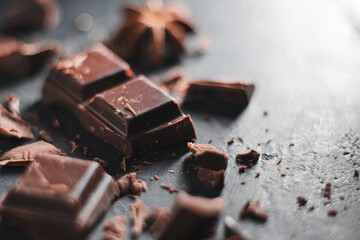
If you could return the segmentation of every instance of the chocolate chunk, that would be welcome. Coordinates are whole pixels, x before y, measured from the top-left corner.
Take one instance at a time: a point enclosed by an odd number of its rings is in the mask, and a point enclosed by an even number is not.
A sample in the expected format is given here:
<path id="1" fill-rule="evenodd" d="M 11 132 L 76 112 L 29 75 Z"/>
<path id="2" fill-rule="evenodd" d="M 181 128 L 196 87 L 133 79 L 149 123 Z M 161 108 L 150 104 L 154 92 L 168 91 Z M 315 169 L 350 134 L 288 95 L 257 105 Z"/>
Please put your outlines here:
<path id="1" fill-rule="evenodd" d="M 75 115 L 87 130 L 107 143 L 118 149 L 127 157 L 170 144 L 191 140 L 196 137 L 194 126 L 189 115 L 184 115 L 175 101 L 144 77 L 140 77 L 127 81 L 133 74 L 127 64 L 117 57 L 101 44 L 91 49 L 66 60 L 61 61 L 54 67 L 46 81 L 43 90 L 43 103 L 59 105 L 68 109 Z M 129 105 L 133 111 L 129 111 Z"/>
<path id="2" fill-rule="evenodd" d="M 120 196 L 122 196 L 126 195 L 130 193 L 131 194 L 140 196 L 142 192 L 147 190 L 147 186 L 146 182 L 136 179 L 136 173 L 131 173 L 125 175 L 118 180 L 116 182 L 117 185 L 119 190 Z"/>
<path id="3" fill-rule="evenodd" d="M 31 127 L 29 123 L 21 119 L 20 117 L 13 114 L 9 112 L 1 105 L 0 106 L 0 135 L 7 137 L 21 138 L 28 139 L 34 139 L 34 136 L 31 130 Z"/>
<path id="4" fill-rule="evenodd" d="M 246 203 L 241 210 L 240 214 L 242 219 L 250 217 L 259 221 L 264 222 L 267 220 L 268 216 L 268 215 L 267 211 L 264 210 L 259 208 L 259 201 L 252 201 L 254 202 L 247 201 Z"/>
<path id="5" fill-rule="evenodd" d="M 0 206 L 0 212 L 3 222 L 12 226 L 17 227 L 36 239 L 83 239 L 87 231 L 92 227 L 107 208 L 118 193 L 118 189 L 116 187 L 112 177 L 105 173 L 100 165 L 95 162 L 49 154 L 39 154 L 35 156 L 35 160 L 30 166 L 21 179 L 7 194 Z"/>
<path id="6" fill-rule="evenodd" d="M 157 235 L 159 235 L 163 230 L 165 226 L 168 221 L 170 215 L 170 211 L 166 209 L 158 207 L 154 207 L 151 212 L 147 215 L 146 220 L 146 230 L 151 233 Z"/>
<path id="7" fill-rule="evenodd" d="M 162 188 L 167 190 L 171 193 L 175 192 L 179 192 L 180 191 L 176 188 L 172 187 L 172 185 L 170 184 L 161 184 L 161 186 Z"/>
<path id="8" fill-rule="evenodd" d="M 48 42 L 28 44 L 17 40 L 8 36 L 0 35 L 0 71 L 13 75 L 22 77 L 30 75 L 42 69 L 46 64 L 50 63 L 53 58 L 59 54 L 60 48 L 59 44 L 56 42 Z"/>
<path id="9" fill-rule="evenodd" d="M 297 196 L 297 201 L 299 205 L 299 206 L 303 206 L 306 205 L 306 204 L 308 201 L 305 197 L 301 196 Z"/>
<path id="10" fill-rule="evenodd" d="M 221 153 L 213 146 L 209 144 L 200 144 L 188 142 L 188 147 L 191 152 L 194 153 L 194 157 L 198 165 L 198 176 L 201 181 L 210 187 L 224 187 L 224 177 L 225 171 L 227 167 L 228 159 L 227 155 Z"/>
<path id="11" fill-rule="evenodd" d="M 82 102 L 92 97 L 97 93 L 103 91 L 129 79 L 134 76 L 134 75 L 128 64 L 119 58 L 102 44 L 98 44 L 87 51 L 78 54 L 70 58 L 63 59 L 58 62 L 52 70 L 48 78 L 47 79 L 61 88 L 74 99 L 78 102 Z"/>
<path id="12" fill-rule="evenodd" d="M 171 120 L 180 117 L 182 113 L 177 103 L 144 77 L 141 76 L 104 92 L 96 95 L 94 99 L 87 105 L 88 110 L 117 132 L 127 135 L 132 134 L 154 128 Z"/>
<path id="13" fill-rule="evenodd" d="M 255 87 L 253 84 L 246 84 L 238 82 L 230 82 L 226 83 L 222 81 L 191 81 L 187 89 L 185 97 L 185 101 L 193 105 L 197 105 L 204 109 L 209 109 L 222 112 L 225 111 L 236 113 L 240 112 L 242 110 L 246 107 L 250 100 Z"/>
<path id="14" fill-rule="evenodd" d="M 329 209 L 327 213 L 328 215 L 329 216 L 335 217 L 337 214 L 337 210 L 333 209 L 330 209 L 330 211 Z"/>
<path id="15" fill-rule="evenodd" d="M 136 200 L 136 202 L 135 203 L 130 205 L 130 209 L 129 210 L 131 214 L 132 227 L 131 230 L 132 235 L 136 236 L 142 233 L 143 228 L 147 227 L 146 226 L 147 208 L 144 203 L 144 202 L 140 200 Z"/>
<path id="16" fill-rule="evenodd" d="M 5 99 L 4 103 L 4 107 L 11 113 L 18 116 L 20 115 L 20 101 L 19 97 L 13 94 L 11 94 Z"/>
<path id="17" fill-rule="evenodd" d="M 238 153 L 236 156 L 236 160 L 240 163 L 249 167 L 251 167 L 255 164 L 256 164 L 260 156 L 260 153 L 252 149 L 249 152 L 245 153 Z"/>
<path id="18" fill-rule="evenodd" d="M 329 199 L 331 198 L 331 184 L 330 182 L 326 182 L 325 188 L 324 191 L 323 196 Z"/>
<path id="19" fill-rule="evenodd" d="M 40 130 L 42 131 L 39 131 L 39 139 L 44 140 L 46 142 L 51 143 L 53 140 L 51 136 L 44 130 Z"/>
<path id="20" fill-rule="evenodd" d="M 159 240 L 194 239 L 200 239 L 205 238 L 212 234 L 215 229 L 215 225 L 224 207 L 224 199 L 220 197 L 211 199 L 200 197 L 191 196 L 184 192 L 180 192 L 175 200 L 168 220 L 162 232 L 158 238 Z"/>
<path id="21" fill-rule="evenodd" d="M 126 217 L 124 216 L 116 216 L 112 218 L 107 220 L 104 225 L 104 231 L 102 239 L 105 240 L 122 240 L 124 236 L 125 237 L 127 230 L 125 223 L 126 221 Z"/>
<path id="22" fill-rule="evenodd" d="M 7 15 L 5 21 L 5 30 L 23 30 L 27 31 L 38 30 L 45 27 L 51 27 L 57 25 L 59 18 L 59 11 L 57 3 L 53 0 L 27 0 L 22 3 L 15 6 Z"/>
<path id="23" fill-rule="evenodd" d="M 60 150 L 48 143 L 41 141 L 37 142 L 18 147 L 12 149 L 6 152 L 1 156 L 0 161 L 0 165 L 26 165 L 29 163 L 33 162 L 35 159 L 35 155 L 43 153 L 53 154 L 55 155 L 60 153 Z"/>

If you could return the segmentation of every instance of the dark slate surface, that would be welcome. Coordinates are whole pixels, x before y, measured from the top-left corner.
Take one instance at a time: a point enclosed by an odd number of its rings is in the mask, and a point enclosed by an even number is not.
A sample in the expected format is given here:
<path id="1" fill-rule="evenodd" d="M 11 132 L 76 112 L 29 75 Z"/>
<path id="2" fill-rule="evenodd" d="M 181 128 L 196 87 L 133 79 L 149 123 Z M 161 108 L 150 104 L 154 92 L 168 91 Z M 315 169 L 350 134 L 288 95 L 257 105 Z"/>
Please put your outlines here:
<path id="1" fill-rule="evenodd" d="M 360 168 L 360 26 L 360 5 L 355 1 L 315 0 L 289 1 L 273 0 L 230 0 L 226 1 L 203 0 L 186 2 L 198 27 L 211 41 L 211 51 L 204 56 L 184 59 L 180 65 L 189 76 L 206 78 L 227 77 L 253 81 L 257 86 L 250 105 L 237 117 L 214 116 L 208 121 L 203 120 L 206 114 L 187 108 L 182 110 L 192 115 L 198 135 L 197 143 L 205 143 L 214 138 L 213 144 L 228 155 L 230 159 L 226 177 L 226 187 L 221 191 L 210 190 L 198 181 L 184 144 L 161 149 L 159 159 L 149 156 L 145 158 L 154 165 L 145 165 L 139 177 L 148 183 L 149 190 L 140 197 L 150 208 L 154 206 L 170 207 L 176 195 L 161 189 L 161 183 L 169 183 L 194 195 L 215 196 L 219 194 L 225 198 L 227 207 L 224 214 L 228 214 L 237 219 L 240 208 L 249 199 L 259 199 L 261 207 L 269 211 L 268 221 L 263 224 L 245 220 L 238 220 L 238 227 L 261 239 L 360 239 L 360 181 L 353 177 L 354 168 Z M 45 70 L 35 76 L 24 79 L 17 79 L 2 75 L 0 79 L 0 94 L 2 101 L 9 92 L 21 96 L 23 114 L 34 109 L 39 111 L 41 119 L 37 122 L 28 121 L 49 132 L 54 139 L 54 145 L 68 154 L 70 150 L 69 141 L 79 133 L 81 137 L 75 141 L 89 147 L 90 156 L 86 158 L 101 157 L 111 164 L 105 169 L 116 178 L 122 175 L 119 164 L 121 157 L 116 150 L 84 131 L 78 121 L 64 110 L 41 105 L 41 87 L 47 74 Z M 115 0 L 97 1 L 64 0 L 60 2 L 63 18 L 57 29 L 47 31 L 33 37 L 57 39 L 62 42 L 66 53 L 76 52 L 86 48 L 92 41 L 102 39 L 104 34 L 113 34 L 121 18 L 118 13 L 123 3 Z M 133 201 L 126 197 L 115 202 L 89 235 L 88 239 L 101 239 L 102 223 L 107 219 L 119 214 L 128 215 L 128 207 Z M 256 166 L 242 174 L 238 174 L 235 159 L 236 152 L 243 152 L 252 147 L 264 154 Z M 24 170 L 16 168 L 0 168 L 0 192 L 2 197 L 19 178 Z M 78 32 L 73 25 L 75 17 L 84 12 L 90 13 L 94 20 L 94 27 L 87 33 Z M 0 239 L 28 239 L 25 234 L 2 224 L 0 228 Z M 321 190 L 329 180 L 333 185 L 331 203 L 325 206 Z M 7 150 L 24 142 L 14 140 L 0 139 L 0 150 Z M 300 194 L 310 199 L 306 207 L 299 207 L 295 199 Z M 8 8 L 14 1 L 0 1 L 1 17 Z M 54 130 L 51 125 L 53 118 L 58 118 L 63 126 L 60 130 Z M 337 209 L 339 214 L 335 217 L 327 217 L 327 209 Z M 216 237 L 223 237 L 223 224 L 220 220 Z M 226 142 L 231 137 L 235 137 L 235 143 L 228 147 Z M 158 182 L 148 180 L 155 174 L 161 178 Z M 307 206 L 315 205 L 314 211 L 308 213 Z M 138 239 L 149 239 L 150 235 L 143 235 Z M 129 169 L 138 163 L 128 162 Z M 253 178 L 258 170 L 261 174 L 259 178 Z M 72 156 L 83 157 L 80 151 Z M 173 169 L 176 173 L 169 173 L 167 169 Z M 282 164 L 275 164 L 282 157 Z M 287 173 L 285 177 L 280 176 L 281 172 Z M 245 185 L 239 184 L 243 180 L 247 181 Z M 243 143 L 239 142 L 238 137 L 243 138 Z M 344 200 L 339 199 L 340 194 L 344 196 Z M 171 153 L 178 153 L 172 158 Z M 263 116 L 265 110 L 269 115 Z M 292 141 L 295 145 L 290 147 Z"/>

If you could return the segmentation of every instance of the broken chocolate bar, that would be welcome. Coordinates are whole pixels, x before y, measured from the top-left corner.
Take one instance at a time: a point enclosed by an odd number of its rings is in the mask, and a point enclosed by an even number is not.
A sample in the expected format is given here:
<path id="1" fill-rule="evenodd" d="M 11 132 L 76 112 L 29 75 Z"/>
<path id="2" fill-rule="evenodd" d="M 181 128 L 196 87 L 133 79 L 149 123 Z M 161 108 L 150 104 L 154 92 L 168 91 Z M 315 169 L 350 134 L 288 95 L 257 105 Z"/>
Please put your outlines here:
<path id="1" fill-rule="evenodd" d="M 192 106 L 198 106 L 202 109 L 210 109 L 214 111 L 227 112 L 234 114 L 238 113 L 244 109 L 248 104 L 255 88 L 253 84 L 247 84 L 239 82 L 208 81 L 190 81 L 185 95 L 185 102 Z"/>
<path id="2" fill-rule="evenodd" d="M 39 141 L 34 143 L 33 143 L 14 148 L 6 152 L 1 156 L 0 161 L 0 165 L 10 165 L 12 166 L 25 165 L 34 161 L 37 154 L 47 153 L 48 154 L 52 154 L 56 155 L 60 153 L 61 151 L 54 146 L 50 144 L 43 141 Z"/>
<path id="3" fill-rule="evenodd" d="M 191 152 L 194 153 L 194 157 L 198 165 L 198 175 L 199 179 L 207 185 L 211 187 L 220 187 L 224 186 L 224 174 L 227 167 L 228 161 L 228 156 L 224 154 L 219 152 L 217 148 L 209 144 L 200 144 L 188 142 L 188 147 Z"/>
<path id="4" fill-rule="evenodd" d="M 36 72 L 43 68 L 47 64 L 49 64 L 50 60 L 59 54 L 60 49 L 60 45 L 56 42 L 50 42 L 36 43 L 30 44 L 19 41 L 11 37 L 0 35 L 0 71 L 13 75 L 22 77 L 27 76 Z"/>
<path id="5" fill-rule="evenodd" d="M 127 156 L 151 150 L 158 147 L 196 138 L 194 127 L 190 116 L 183 114 L 174 100 L 143 76 L 131 79 L 133 73 L 127 64 L 117 57 L 102 45 L 98 45 L 86 52 L 81 53 L 70 59 L 61 61 L 54 67 L 45 83 L 43 91 L 43 101 L 48 104 L 54 104 L 62 106 L 73 112 L 87 130 L 107 143 L 118 149 Z"/>
<path id="6" fill-rule="evenodd" d="M 0 206 L 0 212 L 3 222 L 9 225 L 19 228 L 36 239 L 83 239 L 87 231 L 95 224 L 98 219 L 107 208 L 118 193 L 116 186 L 112 177 L 105 173 L 101 166 L 95 162 L 49 154 L 40 154 L 35 156 L 35 160 L 30 166 L 18 183 L 9 191 Z"/>
<path id="7" fill-rule="evenodd" d="M 191 196 L 184 192 L 180 192 L 174 202 L 168 221 L 158 239 L 161 240 L 165 240 L 200 239 L 205 238 L 212 234 L 215 228 L 215 225 L 224 207 L 224 199 L 220 197 L 211 199 L 200 197 Z"/>
<path id="8" fill-rule="evenodd" d="M 0 106 L 0 135 L 2 135 L 6 137 L 11 137 L 29 139 L 34 139 L 34 136 L 31 130 L 31 127 L 29 123 L 20 118 L 20 117 L 9 112 L 1 105 Z"/>
<path id="9" fill-rule="evenodd" d="M 22 31 L 38 30 L 45 27 L 50 27 L 54 26 L 58 23 L 59 19 L 59 10 L 57 5 L 54 0 L 27 0 L 22 3 L 17 5 L 7 14 L 4 27 L 6 31 L 13 30 L 24 30 Z"/>

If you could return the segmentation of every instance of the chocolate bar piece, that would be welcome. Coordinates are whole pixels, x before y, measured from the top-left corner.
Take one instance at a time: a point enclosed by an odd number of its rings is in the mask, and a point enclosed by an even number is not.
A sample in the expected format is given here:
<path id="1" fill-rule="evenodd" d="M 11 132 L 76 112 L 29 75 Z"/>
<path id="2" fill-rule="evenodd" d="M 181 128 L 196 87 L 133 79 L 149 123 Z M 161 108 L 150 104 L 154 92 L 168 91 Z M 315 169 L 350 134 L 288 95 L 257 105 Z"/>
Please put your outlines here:
<path id="1" fill-rule="evenodd" d="M 7 194 L 0 206 L 0 213 L 5 223 L 18 228 L 29 234 L 36 239 L 83 239 L 85 233 L 89 230 L 108 207 L 118 193 L 116 186 L 112 177 L 105 173 L 101 166 L 96 162 L 48 154 L 40 154 L 35 156 L 35 160 L 28 169 L 20 180 Z"/>
<path id="2" fill-rule="evenodd" d="M 133 80 L 125 83 L 101 93 L 97 94 L 87 107 L 89 111 L 99 118 L 114 130 L 127 135 L 147 130 L 182 116 L 182 113 L 177 103 L 143 76 L 141 76 Z"/>
<path id="3" fill-rule="evenodd" d="M 128 64 L 116 56 L 102 44 L 98 44 L 89 50 L 78 54 L 70 58 L 60 60 L 52 70 L 48 78 L 49 81 L 51 81 L 60 87 L 78 102 L 82 102 L 88 99 L 97 93 L 103 91 L 131 78 L 134 75 Z"/>
<path id="4" fill-rule="evenodd" d="M 8 36 L 0 35 L 0 71 L 13 75 L 18 76 L 27 76 L 36 72 L 37 72 L 50 62 L 50 60 L 59 54 L 60 50 L 60 45 L 56 42 L 52 41 L 47 42 L 31 43 L 25 43 Z"/>
<path id="5" fill-rule="evenodd" d="M 0 106 L 0 135 L 2 135 L 6 137 L 11 137 L 27 139 L 34 139 L 34 135 L 32 133 L 30 124 L 22 119 L 20 117 L 9 112 L 1 105 Z"/>
<path id="6" fill-rule="evenodd" d="M 143 76 L 131 79 L 132 72 L 126 63 L 116 57 L 103 46 L 91 49 L 74 57 L 70 62 L 77 62 L 76 66 L 63 71 L 64 62 L 60 61 L 51 72 L 45 83 L 43 90 L 43 102 L 47 104 L 55 104 L 63 107 L 71 111 L 88 131 L 119 150 L 127 156 L 151 150 L 166 145 L 196 138 L 195 130 L 190 116 L 183 114 L 174 100 Z M 96 64 L 93 76 L 90 72 L 86 78 L 78 77 L 85 69 L 90 70 L 89 63 L 98 62 L 99 55 L 103 54 L 101 64 Z M 78 60 L 79 56 L 90 56 L 92 60 Z M 115 67 L 111 62 L 123 62 Z M 89 55 L 91 51 L 97 51 L 99 54 Z M 70 71 L 70 76 L 66 76 L 66 71 Z M 106 60 L 110 64 L 105 64 Z"/>
<path id="7" fill-rule="evenodd" d="M 55 155 L 60 153 L 61 151 L 51 144 L 47 143 L 43 141 L 39 141 L 33 143 L 22 146 L 17 147 L 10 150 L 6 152 L 1 156 L 0 161 L 0 165 L 10 165 L 15 166 L 22 165 L 26 165 L 34 161 L 37 154 L 47 153 L 48 154 L 53 154 Z"/>
<path id="8" fill-rule="evenodd" d="M 224 199 L 220 197 L 212 199 L 191 196 L 184 192 L 180 192 L 175 201 L 165 228 L 160 235 L 159 240 L 196 239 L 204 239 L 213 233 L 217 221 L 224 207 Z"/>
<path id="9" fill-rule="evenodd" d="M 59 11 L 57 3 L 53 0 L 27 0 L 22 3 L 15 6 L 7 15 L 5 21 L 5 30 L 23 30 L 28 31 L 33 30 L 37 30 L 44 27 L 49 27 L 53 26 L 57 24 L 59 20 Z"/>
<path id="10" fill-rule="evenodd" d="M 204 106 L 211 107 L 212 110 L 217 111 L 226 111 L 234 113 L 238 113 L 246 107 L 250 100 L 252 95 L 255 88 L 253 84 L 245 84 L 240 82 L 236 82 L 232 83 L 231 82 L 213 81 L 191 81 L 186 91 L 185 100 L 186 103 L 190 103 L 193 105 L 199 105 L 203 110 Z"/>

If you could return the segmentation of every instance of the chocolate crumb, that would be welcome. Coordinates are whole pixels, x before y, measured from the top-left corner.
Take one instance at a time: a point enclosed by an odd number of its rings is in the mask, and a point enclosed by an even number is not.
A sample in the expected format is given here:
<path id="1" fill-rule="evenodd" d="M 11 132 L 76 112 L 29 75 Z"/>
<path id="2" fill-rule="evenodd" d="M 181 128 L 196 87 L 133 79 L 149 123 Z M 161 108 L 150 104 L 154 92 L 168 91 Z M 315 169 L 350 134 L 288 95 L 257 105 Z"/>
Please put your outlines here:
<path id="1" fill-rule="evenodd" d="M 266 112 L 265 110 L 263 113 L 263 116 L 267 116 L 268 114 L 267 110 Z"/>
<path id="2" fill-rule="evenodd" d="M 104 168 L 105 168 L 110 164 L 108 162 L 100 158 L 96 157 L 93 159 L 93 160 L 97 162 Z"/>
<path id="3" fill-rule="evenodd" d="M 52 122 L 53 127 L 58 128 L 62 127 L 61 126 L 61 125 L 58 119 L 56 117 Z"/>
<path id="4" fill-rule="evenodd" d="M 331 203 L 331 200 L 328 200 L 323 202 L 324 206 L 325 206 Z"/>
<path id="5" fill-rule="evenodd" d="M 253 202 L 247 201 L 246 203 L 241 210 L 240 214 L 242 219 L 249 217 L 250 217 L 257 220 L 264 222 L 267 220 L 268 216 L 268 215 L 267 211 L 264 210 L 259 208 L 259 201 L 255 201 Z"/>
<path id="6" fill-rule="evenodd" d="M 143 166 L 142 164 L 137 164 L 139 165 L 133 166 L 131 167 L 135 169 L 133 170 L 140 170 L 144 167 Z"/>
<path id="7" fill-rule="evenodd" d="M 282 162 L 282 158 L 281 158 L 277 161 L 276 165 L 278 165 Z"/>
<path id="8" fill-rule="evenodd" d="M 159 177 L 156 175 L 154 175 L 154 179 L 157 180 L 159 180 Z"/>
<path id="9" fill-rule="evenodd" d="M 51 136 L 44 130 L 40 130 L 42 131 L 39 131 L 39 135 L 38 138 L 45 141 L 46 142 L 51 143 L 53 140 Z"/>
<path id="10" fill-rule="evenodd" d="M 281 177 L 285 177 L 286 175 L 286 174 L 282 172 L 280 175 Z"/>
<path id="11" fill-rule="evenodd" d="M 88 147 L 87 146 L 83 146 L 83 153 L 86 157 L 88 154 Z"/>
<path id="12" fill-rule="evenodd" d="M 231 137 L 227 142 L 228 145 L 230 145 L 234 143 L 234 137 Z"/>
<path id="13" fill-rule="evenodd" d="M 260 176 L 260 172 L 256 172 L 255 174 L 255 178 L 258 178 Z"/>
<path id="14" fill-rule="evenodd" d="M 315 207 L 316 206 L 312 205 L 308 208 L 308 211 L 313 211 Z"/>
<path id="15" fill-rule="evenodd" d="M 325 188 L 324 191 L 323 196 L 329 199 L 331 198 L 331 184 L 330 182 L 326 182 Z"/>
<path id="16" fill-rule="evenodd" d="M 161 187 L 167 190 L 171 193 L 175 192 L 179 192 L 179 190 L 178 189 L 171 186 L 171 184 L 161 184 Z"/>
<path id="17" fill-rule="evenodd" d="M 147 186 L 146 182 L 136 179 L 136 173 L 131 173 L 125 175 L 118 180 L 116 182 L 117 185 L 120 193 L 120 196 L 123 196 L 130 193 L 131 194 L 140 196 L 142 192 L 147 190 Z"/>
<path id="18" fill-rule="evenodd" d="M 247 167 L 242 165 L 243 166 L 239 166 L 239 172 L 245 172 L 245 171 Z"/>
<path id="19" fill-rule="evenodd" d="M 124 216 L 116 216 L 112 218 L 107 220 L 104 225 L 104 233 L 102 239 L 105 240 L 120 240 L 124 237 L 125 237 L 127 230 L 125 222 L 126 222 L 126 217 Z"/>
<path id="20" fill-rule="evenodd" d="M 139 200 L 135 200 L 137 201 L 133 204 L 131 204 L 129 210 L 131 214 L 131 220 L 132 224 L 131 231 L 132 235 L 136 236 L 140 234 L 141 234 L 143 229 L 146 225 L 145 220 L 146 222 L 147 212 L 148 211 L 143 201 Z"/>
<path id="21" fill-rule="evenodd" d="M 213 142 L 213 138 L 211 138 L 208 142 L 209 144 Z"/>
<path id="22" fill-rule="evenodd" d="M 297 204 L 298 202 L 299 206 L 303 206 L 306 205 L 306 204 L 308 201 L 305 197 L 301 196 L 297 196 Z"/>
<path id="23" fill-rule="evenodd" d="M 71 149 L 70 154 L 72 154 L 77 150 L 78 146 L 73 140 L 70 140 L 69 142 L 71 146 Z"/>
<path id="24" fill-rule="evenodd" d="M 344 200 L 345 197 L 342 195 L 340 195 L 339 198 L 340 200 Z"/>
<path id="25" fill-rule="evenodd" d="M 240 163 L 249 166 L 247 167 L 252 167 L 254 163 L 255 164 L 256 164 L 260 156 L 260 153 L 252 149 L 249 152 L 240 154 L 239 152 L 236 156 L 236 160 Z"/>
<path id="26" fill-rule="evenodd" d="M 240 182 L 242 185 L 246 184 L 246 181 L 244 180 Z"/>
<path id="27" fill-rule="evenodd" d="M 172 157 L 176 157 L 177 154 L 176 153 L 172 153 L 171 155 Z"/>
<path id="28" fill-rule="evenodd" d="M 125 108 L 126 109 L 130 111 L 135 117 L 137 113 L 135 111 L 128 103 L 126 103 Z"/>
<path id="29" fill-rule="evenodd" d="M 124 156 L 123 159 L 120 164 L 121 168 L 125 173 L 126 170 L 126 160 Z"/>
<path id="30" fill-rule="evenodd" d="M 290 143 L 289 144 L 290 147 L 295 146 L 295 143 L 292 142 Z"/>
<path id="31" fill-rule="evenodd" d="M 175 173 L 175 171 L 173 170 L 168 170 L 169 173 Z"/>
<path id="32" fill-rule="evenodd" d="M 327 213 L 328 215 L 329 216 L 335 217 L 337 214 L 337 210 L 335 209 L 330 209 L 330 211 L 329 209 Z"/>
<path id="33" fill-rule="evenodd" d="M 358 169 L 354 169 L 354 177 L 359 177 L 359 170 Z"/>
<path id="34" fill-rule="evenodd" d="M 268 139 L 270 140 L 267 140 L 266 144 L 267 144 L 271 143 L 272 139 Z"/>

